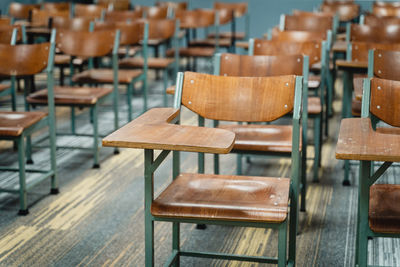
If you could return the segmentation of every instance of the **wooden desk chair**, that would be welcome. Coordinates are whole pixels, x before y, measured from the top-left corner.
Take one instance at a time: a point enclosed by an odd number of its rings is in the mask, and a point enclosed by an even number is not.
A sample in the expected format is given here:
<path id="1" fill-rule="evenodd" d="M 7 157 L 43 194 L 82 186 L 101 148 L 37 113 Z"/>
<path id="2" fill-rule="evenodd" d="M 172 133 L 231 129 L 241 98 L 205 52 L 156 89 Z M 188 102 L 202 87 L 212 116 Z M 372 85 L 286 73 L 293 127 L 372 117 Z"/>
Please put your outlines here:
<path id="1" fill-rule="evenodd" d="M 168 105 L 166 90 L 168 86 L 169 77 L 176 77 L 178 70 L 179 59 L 178 44 L 178 39 L 179 25 L 177 20 L 169 19 L 164 19 L 160 20 L 156 19 L 150 19 L 148 20 L 142 20 L 141 23 L 142 27 L 147 22 L 149 29 L 149 40 L 153 40 L 153 43 L 157 42 L 161 45 L 165 46 L 164 52 L 172 45 L 175 50 L 174 57 L 167 58 L 165 54 L 160 57 L 153 57 L 147 58 L 147 63 L 143 57 L 126 57 L 120 60 L 120 68 L 143 68 L 146 63 L 149 69 L 164 71 L 163 72 L 163 79 L 164 91 L 163 102 L 164 106 Z M 173 75 L 168 75 L 170 71 Z"/>
<path id="2" fill-rule="evenodd" d="M 24 4 L 16 2 L 11 2 L 9 6 L 8 13 L 8 14 L 12 19 L 12 23 L 13 25 L 16 20 L 29 21 L 30 11 L 34 9 L 40 9 L 40 5 L 38 4 Z"/>
<path id="3" fill-rule="evenodd" d="M 397 204 L 400 200 L 400 186 L 392 184 L 375 184 L 393 162 L 400 162 L 399 146 L 400 140 L 398 129 L 400 125 L 398 115 L 399 110 L 398 93 L 400 89 L 399 81 L 389 80 L 378 78 L 369 78 L 364 80 L 364 88 L 361 118 L 342 119 L 336 153 L 336 158 L 346 160 L 360 160 L 357 227 L 356 250 L 356 266 L 368 266 L 368 238 L 373 237 L 383 237 L 400 238 L 400 211 Z M 374 56 L 374 61 L 378 59 L 377 65 L 387 66 L 384 60 L 391 62 L 400 58 L 399 52 L 377 51 Z M 394 127 L 388 128 L 374 128 L 379 120 Z M 374 161 L 385 161 L 375 172 Z"/>
<path id="4" fill-rule="evenodd" d="M 18 45 L 0 44 L 0 61 L 8 64 L 0 64 L 0 75 L 10 77 L 13 88 L 17 77 L 37 74 L 43 71 L 47 72 L 47 82 L 48 90 L 46 96 L 49 99 L 47 112 L 41 111 L 30 112 L 0 111 L 0 139 L 5 140 L 11 140 L 16 142 L 18 151 L 18 168 L 2 167 L 1 170 L 8 171 L 19 171 L 19 187 L 16 191 L 14 188 L 4 188 L 0 189 L 1 192 L 18 193 L 20 200 L 20 207 L 19 214 L 24 215 L 28 214 L 27 193 L 31 188 L 39 182 L 49 178 L 51 179 L 51 194 L 58 194 L 58 182 L 56 170 L 55 125 L 55 121 L 53 87 L 53 60 L 55 47 L 54 42 L 31 45 Z M 25 146 L 25 139 L 31 136 L 33 132 L 46 126 L 48 127 L 50 143 L 50 169 L 45 170 L 31 169 L 26 169 L 25 164 L 26 156 L 30 157 L 30 145 L 27 139 L 27 146 Z M 40 173 L 41 175 L 31 183 L 26 182 L 26 172 Z"/>
<path id="5" fill-rule="evenodd" d="M 104 16 L 106 9 L 105 7 L 101 5 L 89 4 L 74 4 L 72 9 L 73 11 L 73 17 L 82 17 L 93 20 L 102 20 Z"/>
<path id="6" fill-rule="evenodd" d="M 51 12 L 58 11 L 68 11 L 68 13 L 71 9 L 71 4 L 68 2 L 45 2 L 41 4 L 42 9 L 48 11 L 53 11 Z"/>
<path id="7" fill-rule="evenodd" d="M 310 107 L 308 107 L 307 95 L 308 73 L 309 65 L 307 56 L 296 55 L 253 56 L 230 54 L 217 54 L 215 57 L 215 63 L 214 74 L 226 76 L 249 77 L 266 77 L 284 75 L 303 75 L 303 110 L 312 110 L 316 108 L 314 103 L 310 100 Z M 292 150 L 291 142 L 292 130 L 290 126 L 284 125 L 218 125 L 219 121 L 214 121 L 214 125 L 224 129 L 232 131 L 236 134 L 235 144 L 232 151 L 238 154 L 237 163 L 237 175 L 242 175 L 242 155 L 271 155 L 283 157 L 290 157 Z M 306 204 L 305 200 L 306 188 L 306 152 L 303 148 L 307 148 L 307 124 L 308 112 L 302 112 L 302 121 L 301 152 L 302 157 L 301 161 L 302 165 L 302 194 L 301 210 L 305 212 Z M 314 181 L 318 181 L 318 168 L 320 153 L 320 135 L 315 134 Z M 321 125 L 321 107 L 319 104 L 319 116 L 315 115 L 315 127 L 320 133 Z M 219 174 L 219 160 L 218 155 L 215 155 L 214 162 L 214 173 Z M 199 172 L 204 174 L 204 159 L 200 157 L 199 164 Z M 199 118 L 199 126 L 204 126 L 204 119 Z M 285 66 L 282 66 L 282 62 L 285 62 Z"/>
<path id="8" fill-rule="evenodd" d="M 179 48 L 179 54 L 180 58 L 187 58 L 187 69 L 191 69 L 196 70 L 196 58 L 211 58 L 214 54 L 219 48 L 219 37 L 212 41 L 213 46 L 196 45 L 196 42 L 203 42 L 196 39 L 197 31 L 203 28 L 206 33 L 210 28 L 214 28 L 217 33 L 220 26 L 218 26 L 219 21 L 217 13 L 215 10 L 197 9 L 195 10 L 181 10 L 176 12 L 175 16 L 180 22 L 180 28 L 186 31 L 186 40 L 187 46 Z M 172 48 L 167 52 L 167 56 L 172 56 L 175 52 Z M 190 68 L 190 60 L 193 59 L 192 68 Z"/>
<path id="9" fill-rule="evenodd" d="M 129 23 L 118 22 L 120 23 L 109 24 L 105 23 L 99 24 L 95 24 L 94 29 L 97 30 L 107 30 L 111 29 L 120 31 L 120 44 L 123 46 L 135 46 L 139 44 L 139 42 L 143 40 L 143 48 L 142 52 L 143 58 L 143 63 L 140 70 L 138 69 L 118 69 L 118 76 L 113 75 L 114 70 L 105 68 L 95 69 L 90 69 L 74 75 L 72 79 L 75 83 L 111 84 L 117 83 L 120 85 L 125 85 L 127 89 L 128 121 L 131 121 L 133 112 L 132 103 L 132 97 L 135 83 L 142 82 L 143 106 L 143 112 L 147 110 L 148 100 L 147 73 L 148 68 L 147 51 L 148 29 L 149 28 L 147 23 L 141 24 L 137 22 Z M 118 62 L 118 67 L 120 66 L 120 62 Z"/>
<path id="10" fill-rule="evenodd" d="M 146 266 L 154 266 L 154 221 L 173 221 L 173 231 L 172 254 L 165 265 L 179 265 L 180 256 L 215 258 L 230 260 L 251 261 L 295 266 L 296 242 L 300 156 L 300 113 L 302 97 L 302 77 L 289 76 L 269 77 L 228 77 L 188 72 L 178 74 L 174 108 L 153 109 L 102 140 L 104 146 L 124 147 L 145 149 L 145 242 Z M 293 147 L 291 179 L 203 174 L 180 174 L 179 151 L 214 153 L 222 154 L 229 153 L 234 144 L 235 133 L 226 130 L 193 126 L 173 125 L 179 121 L 179 112 L 182 105 L 203 117 L 214 120 L 253 122 L 271 121 L 293 111 L 293 133 L 291 142 Z M 179 223 L 200 223 L 230 225 L 250 227 L 271 227 L 279 230 L 278 258 L 232 255 L 223 253 L 184 251 L 180 249 Z M 173 181 L 155 200 L 153 184 L 154 172 L 172 149 L 173 153 Z M 286 260 L 287 239 L 286 235 L 289 218 L 289 256 Z M 154 158 L 154 149 L 163 150 L 158 158 Z M 288 201 L 290 197 L 290 215 L 288 216 Z"/>
<path id="11" fill-rule="evenodd" d="M 78 149 L 89 150 L 93 152 L 94 163 L 93 168 L 100 168 L 99 159 L 99 146 L 98 141 L 99 137 L 98 128 L 98 117 L 99 105 L 111 96 L 113 100 L 114 122 L 114 129 L 117 129 L 119 125 L 118 116 L 118 57 L 117 52 L 119 41 L 119 33 L 115 31 L 104 31 L 88 32 L 59 30 L 57 34 L 57 46 L 62 53 L 74 57 L 81 57 L 89 59 L 89 71 L 93 69 L 93 58 L 106 56 L 112 53 L 113 57 L 112 61 L 113 67 L 113 72 L 103 74 L 101 71 L 99 76 L 113 80 L 115 76 L 114 84 L 114 88 L 90 87 L 75 86 L 72 81 L 69 86 L 58 86 L 54 88 L 55 102 L 55 106 L 69 106 L 71 110 L 71 134 L 78 136 L 88 136 L 93 138 L 93 148 L 87 148 L 80 146 L 58 146 L 67 149 Z M 75 107 L 90 109 L 90 115 L 93 127 L 93 134 L 82 133 L 78 133 L 75 128 Z M 31 105 L 47 105 L 47 90 L 43 89 L 27 96 L 27 102 Z M 71 64 L 72 76 L 74 72 L 73 64 Z M 92 83 L 89 79 L 87 82 L 79 82 L 82 83 Z M 67 133 L 59 133 L 63 136 Z"/>
<path id="12" fill-rule="evenodd" d="M 168 17 L 168 7 L 166 6 L 145 6 L 135 5 L 134 8 L 135 11 L 142 12 L 143 16 L 143 18 L 152 19 L 167 19 Z"/>

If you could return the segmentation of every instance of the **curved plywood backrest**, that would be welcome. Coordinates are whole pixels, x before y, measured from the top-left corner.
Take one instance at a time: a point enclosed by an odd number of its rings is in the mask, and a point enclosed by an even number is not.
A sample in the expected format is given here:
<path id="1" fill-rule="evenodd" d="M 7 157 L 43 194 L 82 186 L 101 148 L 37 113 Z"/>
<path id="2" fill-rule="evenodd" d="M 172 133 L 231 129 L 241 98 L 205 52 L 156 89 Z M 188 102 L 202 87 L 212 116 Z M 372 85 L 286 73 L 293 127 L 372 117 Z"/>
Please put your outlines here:
<path id="1" fill-rule="evenodd" d="M 8 17 L 0 17 L 0 26 L 7 25 L 5 26 L 10 25 L 11 25 L 11 19 Z"/>
<path id="2" fill-rule="evenodd" d="M 127 11 L 107 11 L 105 14 L 105 21 L 108 22 L 122 22 L 133 21 L 142 18 L 143 15 L 141 10 L 136 10 L 132 11 L 131 10 Z"/>
<path id="3" fill-rule="evenodd" d="M 292 11 L 293 16 L 294 15 L 301 16 L 314 16 L 327 17 L 331 17 L 333 19 L 334 15 L 335 17 L 335 12 L 315 12 L 299 10 L 296 9 Z"/>
<path id="4" fill-rule="evenodd" d="M 70 17 L 69 10 L 57 11 L 53 11 L 43 10 L 34 9 L 32 12 L 31 22 L 35 27 L 39 27 L 48 26 L 49 24 L 49 19 L 52 18 L 54 19 L 56 17 L 68 18 Z"/>
<path id="5" fill-rule="evenodd" d="M 317 63 L 321 61 L 321 50 L 322 46 L 321 42 L 314 41 L 302 42 L 296 42 L 276 41 L 270 40 L 254 39 L 254 55 L 306 55 L 309 57 L 309 61 L 310 65 Z"/>
<path id="6" fill-rule="evenodd" d="M 100 19 L 104 10 L 105 10 L 104 6 L 100 5 L 90 4 L 75 4 L 74 6 L 75 8 L 74 13 L 75 17 L 83 17 L 94 20 L 95 19 Z"/>
<path id="7" fill-rule="evenodd" d="M 91 28 L 90 27 L 91 20 L 83 17 L 75 18 L 74 18 L 57 17 L 53 18 L 53 27 L 57 29 L 69 30 L 74 31 L 87 31 Z"/>
<path id="8" fill-rule="evenodd" d="M 231 14 L 233 12 L 236 17 L 240 17 L 247 13 L 248 7 L 248 3 L 246 2 L 231 3 L 223 2 L 214 2 L 214 9 L 219 10 L 223 10 L 225 9 L 230 11 Z"/>
<path id="9" fill-rule="evenodd" d="M 123 23 L 125 22 L 117 22 L 119 23 L 115 23 L 115 30 L 119 29 L 120 33 L 120 45 L 134 45 L 139 43 L 143 38 L 143 34 L 144 30 L 143 25 L 137 22 Z"/>
<path id="10" fill-rule="evenodd" d="M 124 11 L 129 10 L 131 6 L 130 4 L 130 0 L 98 0 L 96 4 L 101 5 L 105 7 L 110 10 L 120 11 Z"/>
<path id="11" fill-rule="evenodd" d="M 19 19 L 28 19 L 30 11 L 34 9 L 40 9 L 40 5 L 38 4 L 24 4 L 15 2 L 11 2 L 9 6 L 9 10 L 8 14 L 12 17 Z"/>
<path id="12" fill-rule="evenodd" d="M 325 31 L 320 32 L 314 31 L 281 31 L 277 28 L 276 27 L 272 29 L 272 33 L 271 40 L 282 41 L 295 42 L 299 42 L 316 41 L 320 42 L 327 39 L 327 32 Z"/>
<path id="13" fill-rule="evenodd" d="M 370 109 L 370 112 L 381 120 L 390 125 L 396 127 L 400 127 L 400 81 L 389 80 L 385 79 L 376 78 L 372 78 L 371 81 Z"/>
<path id="14" fill-rule="evenodd" d="M 114 45 L 116 31 L 97 31 L 93 32 L 83 31 L 75 31 L 59 30 L 57 33 L 56 43 L 61 52 L 72 56 L 87 57 L 101 57 L 111 53 Z"/>
<path id="15" fill-rule="evenodd" d="M 42 4 L 42 9 L 48 11 L 53 11 L 51 12 L 58 11 L 70 11 L 70 3 L 68 2 L 46 2 Z"/>
<path id="16" fill-rule="evenodd" d="M 332 17 L 314 16 L 291 15 L 286 15 L 285 18 L 285 26 L 284 30 L 307 31 L 316 31 L 318 32 L 330 30 L 333 28 L 333 21 Z"/>
<path id="17" fill-rule="evenodd" d="M 166 6 L 135 6 L 135 9 L 133 10 L 139 11 L 146 15 L 146 18 L 151 19 L 166 19 L 168 15 L 168 7 Z"/>
<path id="18" fill-rule="evenodd" d="M 400 51 L 385 50 L 379 49 L 374 50 L 374 76 L 379 78 L 393 80 L 400 80 L 399 70 L 400 68 Z"/>
<path id="19" fill-rule="evenodd" d="M 13 75 L 18 76 L 31 75 L 39 73 L 43 71 L 46 67 L 48 63 L 48 59 L 50 47 L 50 43 L 40 43 L 42 44 L 22 45 L 18 45 L 0 44 L 0 62 L 3 62 L 0 65 L 0 76 L 9 76 Z"/>
<path id="20" fill-rule="evenodd" d="M 367 42 L 382 43 L 400 43 L 400 24 L 394 25 L 395 24 L 383 25 L 376 25 L 378 26 L 367 25 L 351 24 L 351 31 L 350 35 L 351 37 L 351 41 Z"/>
<path id="21" fill-rule="evenodd" d="M 400 43 L 394 43 L 386 44 L 380 43 L 360 42 L 352 42 L 352 59 L 353 61 L 364 62 L 368 62 L 368 51 L 372 49 L 395 50 L 400 50 Z"/>
<path id="22" fill-rule="evenodd" d="M 372 9 L 372 13 L 377 16 L 386 17 L 384 16 L 395 17 L 399 17 L 400 13 L 400 4 L 397 2 L 387 2 L 377 1 L 379 2 L 374 2 Z"/>
<path id="23" fill-rule="evenodd" d="M 214 25 L 215 19 L 215 10 L 198 9 L 197 10 L 193 10 L 177 11 L 175 15 L 176 19 L 179 19 L 181 28 L 199 28 L 208 27 Z"/>
<path id="24" fill-rule="evenodd" d="M 297 75 L 301 76 L 303 72 L 303 55 L 293 55 L 255 56 L 232 54 L 225 53 L 227 54 L 221 54 L 220 61 L 220 75 L 227 76 L 235 76 L 258 77 L 263 77 L 285 75 Z"/>
<path id="25" fill-rule="evenodd" d="M 360 12 L 360 7 L 358 4 L 351 2 L 332 2 L 330 3 L 323 3 L 321 6 L 321 11 L 326 12 L 333 13 L 338 15 L 340 21 L 349 21 L 354 19 L 357 18 Z"/>
<path id="26" fill-rule="evenodd" d="M 147 22 L 149 26 L 149 39 L 168 39 L 173 37 L 175 32 L 175 19 L 147 19 L 141 21 L 142 29 L 144 24 L 143 22 Z"/>
<path id="27" fill-rule="evenodd" d="M 390 25 L 396 25 L 400 24 L 400 17 L 394 17 L 390 16 L 386 17 L 381 17 L 370 14 L 371 15 L 366 15 L 364 18 L 364 24 L 367 25 L 373 26 Z"/>
<path id="28" fill-rule="evenodd" d="M 162 2 L 156 2 L 156 6 L 166 6 L 171 9 L 175 12 L 178 10 L 187 10 L 188 6 L 188 3 L 186 2 L 173 2 L 169 1 L 165 2 L 164 1 Z"/>
<path id="29" fill-rule="evenodd" d="M 183 84 L 182 97 L 182 104 L 194 112 L 205 118 L 209 119 L 229 121 L 245 121 L 250 122 L 273 121 L 292 111 L 293 110 L 295 90 L 295 75 L 268 77 L 232 77 L 218 76 L 189 72 L 185 72 Z"/>
<path id="30" fill-rule="evenodd" d="M 14 29 L 16 28 L 18 29 L 17 33 L 17 37 L 16 42 L 18 42 L 22 40 L 22 30 L 20 25 L 0 25 L 0 43 L 5 44 L 11 44 L 11 41 Z"/>

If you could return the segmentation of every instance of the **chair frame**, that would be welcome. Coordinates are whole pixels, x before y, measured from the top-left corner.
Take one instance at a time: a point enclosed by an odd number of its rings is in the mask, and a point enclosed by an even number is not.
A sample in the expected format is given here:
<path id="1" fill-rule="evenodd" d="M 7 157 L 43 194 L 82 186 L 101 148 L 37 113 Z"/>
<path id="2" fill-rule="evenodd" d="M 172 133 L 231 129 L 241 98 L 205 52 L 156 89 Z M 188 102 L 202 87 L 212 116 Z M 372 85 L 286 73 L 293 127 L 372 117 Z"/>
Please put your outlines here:
<path id="1" fill-rule="evenodd" d="M 18 164 L 19 168 L 0 167 L 1 171 L 19 171 L 19 183 L 20 185 L 18 190 L 13 189 L 1 188 L 0 192 L 17 193 L 19 194 L 20 202 L 20 209 L 18 213 L 20 215 L 26 215 L 29 213 L 27 199 L 27 192 L 33 187 L 44 180 L 50 178 L 51 182 L 51 194 L 58 194 L 58 179 L 56 167 L 56 144 L 55 121 L 55 117 L 54 94 L 53 90 L 54 86 L 54 79 L 53 75 L 54 67 L 55 41 L 55 29 L 52 32 L 47 66 L 45 70 L 47 74 L 48 96 L 48 115 L 36 123 L 25 129 L 21 135 L 17 137 L 5 136 L 0 137 L 3 140 L 10 140 L 16 142 L 18 150 Z M 31 152 L 30 143 L 28 139 L 33 132 L 46 126 L 49 126 L 49 136 L 45 136 L 50 139 L 50 170 L 27 169 L 25 164 L 26 156 L 30 157 Z M 40 173 L 43 174 L 33 182 L 28 184 L 26 181 L 26 172 Z M 12 87 L 15 93 L 15 89 L 16 76 L 12 74 L 11 79 Z M 27 138 L 27 146 L 25 146 L 25 138 Z"/>
<path id="2" fill-rule="evenodd" d="M 151 214 L 151 207 L 154 197 L 153 178 L 156 170 L 172 150 L 164 150 L 159 154 L 157 158 L 154 158 L 154 149 L 150 149 L 145 146 L 137 147 L 138 148 L 144 148 L 145 162 L 144 178 L 145 180 L 145 191 L 144 195 L 145 203 L 145 266 L 154 266 L 154 221 L 165 221 L 173 223 L 172 232 L 172 252 L 164 266 L 179 266 L 179 260 L 181 256 L 185 256 L 205 258 L 213 258 L 229 260 L 248 261 L 279 264 L 277 266 L 295 265 L 297 223 L 299 178 L 297 170 L 300 168 L 300 153 L 291 153 L 292 162 L 290 198 L 290 220 L 286 219 L 283 223 L 267 223 L 247 222 L 224 220 L 226 221 L 216 220 L 182 219 L 172 218 L 156 217 Z M 184 251 L 180 250 L 180 240 L 179 236 L 180 228 L 179 223 L 193 223 L 240 226 L 245 227 L 270 228 L 279 230 L 278 254 L 278 258 L 249 256 L 210 252 Z M 295 100 L 293 112 L 293 134 L 292 139 L 294 150 L 299 151 L 299 134 L 300 130 L 301 110 L 303 81 L 301 76 L 297 76 L 295 83 Z M 177 76 L 175 99 L 174 100 L 174 108 L 179 110 L 181 107 L 184 74 L 180 72 Z M 173 152 L 173 160 L 172 167 L 174 180 L 180 172 L 180 154 L 179 150 L 185 150 L 177 148 Z M 286 259 L 287 239 L 287 227 L 289 223 L 289 256 L 288 260 Z M 113 145 L 112 141 L 108 143 L 103 140 L 103 145 L 110 146 L 118 146 L 118 144 Z M 169 122 L 179 124 L 179 115 Z M 198 152 L 195 150 L 189 150 L 187 151 Z"/>

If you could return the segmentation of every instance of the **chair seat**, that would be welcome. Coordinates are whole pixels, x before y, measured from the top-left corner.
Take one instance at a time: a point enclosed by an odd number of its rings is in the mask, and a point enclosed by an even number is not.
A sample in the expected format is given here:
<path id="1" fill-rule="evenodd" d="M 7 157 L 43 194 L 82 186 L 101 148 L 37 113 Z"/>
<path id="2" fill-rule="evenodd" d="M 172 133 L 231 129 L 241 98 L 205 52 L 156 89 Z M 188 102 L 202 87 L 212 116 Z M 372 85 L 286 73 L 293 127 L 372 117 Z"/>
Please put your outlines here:
<path id="1" fill-rule="evenodd" d="M 12 86 L 9 84 L 0 84 L 0 92 L 4 91 L 10 88 Z"/>
<path id="2" fill-rule="evenodd" d="M 377 127 L 376 130 L 376 132 L 380 133 L 385 134 L 400 135 L 400 128 L 396 127 Z"/>
<path id="3" fill-rule="evenodd" d="M 183 57 L 212 57 L 214 54 L 215 50 L 214 48 L 206 47 L 190 47 L 186 48 L 180 48 L 179 51 L 179 55 Z M 169 49 L 166 54 L 168 57 L 172 57 L 174 54 L 175 50 L 173 49 Z"/>
<path id="4" fill-rule="evenodd" d="M 109 84 L 113 83 L 113 69 L 90 69 L 74 75 L 72 81 L 76 83 L 102 83 Z M 142 74 L 142 70 L 118 70 L 118 82 L 124 84 L 128 84 L 135 78 Z"/>
<path id="5" fill-rule="evenodd" d="M 318 97 L 308 97 L 308 113 L 311 114 L 320 114 L 322 112 L 322 108 L 320 98 Z"/>
<path id="6" fill-rule="evenodd" d="M 148 68 L 153 69 L 164 69 L 166 68 L 175 61 L 173 58 L 148 58 Z M 133 58 L 125 58 L 120 61 L 119 64 L 120 68 L 121 67 L 142 68 L 144 64 L 144 59 L 142 58 L 137 57 Z"/>
<path id="7" fill-rule="evenodd" d="M 38 122 L 42 119 L 48 115 L 44 112 L 5 112 L 1 111 L 0 114 L 0 136 L 7 137 L 16 137 L 22 134 L 24 130 Z"/>
<path id="8" fill-rule="evenodd" d="M 212 38 L 207 38 L 209 39 L 199 39 L 191 41 L 190 40 L 189 46 L 210 46 L 214 47 L 216 43 L 216 39 Z M 221 47 L 230 47 L 231 45 L 231 40 L 229 39 L 219 39 L 218 44 Z"/>
<path id="9" fill-rule="evenodd" d="M 99 87 L 101 88 L 81 87 L 76 87 L 58 86 L 54 88 L 54 97 L 56 105 L 92 105 L 96 104 L 98 100 L 112 92 L 112 88 L 107 88 Z M 47 89 L 44 89 L 31 94 L 27 97 L 27 101 L 32 104 L 47 104 Z"/>
<path id="10" fill-rule="evenodd" d="M 189 219 L 212 220 L 239 221 L 280 223 L 286 220 L 288 211 L 288 204 L 290 183 L 290 179 L 284 178 L 254 177 L 201 174 L 180 174 L 154 201 L 151 207 L 151 211 L 152 215 L 157 217 Z"/>
<path id="11" fill-rule="evenodd" d="M 141 46 L 137 46 L 133 47 L 129 47 L 128 49 L 125 47 L 120 47 L 118 50 L 118 54 L 121 55 L 127 55 L 131 57 L 135 55 L 140 51 L 142 50 Z"/>
<path id="12" fill-rule="evenodd" d="M 287 153 L 291 153 L 292 149 L 292 125 L 253 125 L 220 125 L 219 128 L 230 130 L 236 134 L 235 144 L 234 142 L 233 150 L 248 151 L 261 151 L 266 152 Z"/>
<path id="13" fill-rule="evenodd" d="M 319 88 L 321 82 L 320 77 L 319 75 L 309 75 L 308 84 L 308 88 L 311 89 L 315 89 Z"/>
<path id="14" fill-rule="evenodd" d="M 245 36 L 245 33 L 243 32 L 235 32 L 235 34 L 234 34 L 231 32 L 222 32 L 220 33 L 219 34 L 219 38 L 223 38 L 230 39 L 234 36 L 236 40 L 244 40 Z M 216 34 L 215 33 L 211 33 L 207 36 L 210 38 L 215 38 Z"/>
<path id="15" fill-rule="evenodd" d="M 400 206 L 397 204 L 400 203 L 400 185 L 386 184 L 376 184 L 370 187 L 369 217 L 369 225 L 372 231 L 380 233 L 400 233 Z"/>
<path id="16" fill-rule="evenodd" d="M 310 70 L 315 71 L 320 71 L 322 66 L 321 63 L 322 62 L 317 62 L 319 63 L 312 64 L 311 68 L 310 69 Z M 329 69 L 332 70 L 334 69 L 334 65 L 331 61 L 329 64 Z"/>
<path id="17" fill-rule="evenodd" d="M 57 65 L 68 65 L 70 64 L 71 56 L 62 54 L 56 54 L 54 60 L 54 64 Z M 81 58 L 74 58 L 73 63 L 75 65 L 82 65 L 85 61 L 87 59 Z"/>

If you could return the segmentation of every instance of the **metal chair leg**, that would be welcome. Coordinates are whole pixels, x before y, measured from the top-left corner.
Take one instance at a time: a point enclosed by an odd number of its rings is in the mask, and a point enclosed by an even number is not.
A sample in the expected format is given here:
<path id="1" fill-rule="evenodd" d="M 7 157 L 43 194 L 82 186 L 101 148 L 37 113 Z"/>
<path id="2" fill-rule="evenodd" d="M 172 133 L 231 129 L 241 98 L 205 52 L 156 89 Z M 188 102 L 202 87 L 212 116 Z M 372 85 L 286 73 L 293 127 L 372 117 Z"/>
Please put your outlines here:
<path id="1" fill-rule="evenodd" d="M 344 176 L 343 183 L 342 181 L 343 186 L 349 186 L 350 184 L 349 176 L 350 172 L 350 162 L 349 160 L 345 160 L 344 167 Z"/>
<path id="2" fill-rule="evenodd" d="M 95 104 L 91 109 L 93 113 L 93 143 L 94 161 L 93 168 L 100 168 L 99 161 L 99 156 L 98 137 L 98 113 L 97 104 Z"/>
<path id="3" fill-rule="evenodd" d="M 128 120 L 129 122 L 132 121 L 132 112 L 133 114 L 132 105 L 132 100 L 133 88 L 133 84 L 131 83 L 129 83 L 127 89 L 127 96 L 126 101 L 127 99 L 128 113 Z"/>
<path id="4" fill-rule="evenodd" d="M 242 156 L 243 155 L 239 154 L 237 156 L 237 175 L 242 175 Z"/>
<path id="5" fill-rule="evenodd" d="M 286 262 L 287 246 L 287 221 L 286 221 L 279 227 L 278 240 L 278 267 L 282 267 L 286 266 Z"/>
<path id="6" fill-rule="evenodd" d="M 17 139 L 18 151 L 19 175 L 19 191 L 20 205 L 20 209 L 18 213 L 20 215 L 27 215 L 29 212 L 27 208 L 27 197 L 26 182 L 25 161 L 25 144 L 24 135 L 22 135 Z"/>
<path id="7" fill-rule="evenodd" d="M 165 70 L 164 68 L 163 79 L 163 84 L 164 88 L 163 93 L 163 101 L 164 107 L 167 107 L 168 105 L 168 100 L 166 91 L 168 86 L 168 68 L 166 68 Z"/>
<path id="8" fill-rule="evenodd" d="M 321 145 L 321 137 L 320 139 L 321 131 L 320 133 L 321 125 L 321 114 L 314 119 L 314 155 L 313 174 L 313 182 L 319 182 L 318 174 L 319 168 L 320 159 Z"/>

